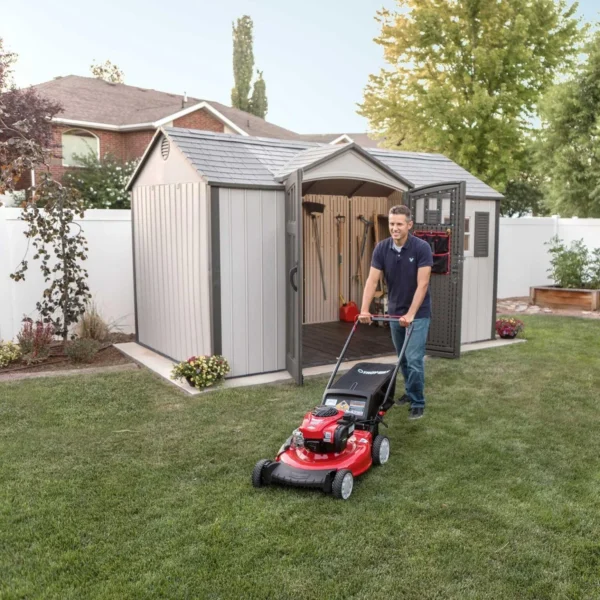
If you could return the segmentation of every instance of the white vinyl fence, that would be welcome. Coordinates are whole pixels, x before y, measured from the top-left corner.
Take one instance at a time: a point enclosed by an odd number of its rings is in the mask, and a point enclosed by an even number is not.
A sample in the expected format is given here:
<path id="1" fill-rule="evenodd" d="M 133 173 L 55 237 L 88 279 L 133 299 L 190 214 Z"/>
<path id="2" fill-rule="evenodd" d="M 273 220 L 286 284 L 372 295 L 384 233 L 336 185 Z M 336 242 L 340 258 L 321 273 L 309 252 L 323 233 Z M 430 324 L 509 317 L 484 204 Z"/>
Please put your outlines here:
<path id="1" fill-rule="evenodd" d="M 546 218 L 533 217 L 529 218 L 500 218 L 498 290 L 498 299 L 519 296 L 529 296 L 529 287 L 552 284 L 547 271 L 550 266 L 549 246 L 545 245 L 555 234 L 568 245 L 573 241 L 582 239 L 590 250 L 600 247 L 600 219 L 587 219 L 550 217 Z"/>
<path id="2" fill-rule="evenodd" d="M 88 282 L 95 302 L 105 320 L 117 323 L 122 331 L 129 333 L 135 330 L 131 229 L 131 216 L 129 210 L 88 210 L 80 223 L 88 240 L 89 257 L 85 264 L 89 274 Z M 549 258 L 547 242 L 556 234 L 568 244 L 572 241 L 582 239 L 590 249 L 600 247 L 600 219 L 565 219 L 552 217 L 548 218 L 500 218 L 498 298 L 528 296 L 530 286 L 553 283 L 548 279 Z M 27 240 L 24 236 L 25 224 L 19 220 L 21 209 L 0 207 L 0 339 L 9 340 L 15 337 L 20 328 L 23 315 L 35 316 L 35 304 L 41 298 L 44 285 L 38 262 L 33 260 L 33 248 L 28 253 L 29 267 L 25 281 L 15 283 L 9 276 L 17 267 L 27 250 Z"/>
<path id="3" fill-rule="evenodd" d="M 88 282 L 93 299 L 106 322 L 115 322 L 121 332 L 130 333 L 135 330 L 133 287 L 131 220 L 130 210 L 90 210 L 85 213 L 85 218 L 77 221 L 81 226 L 88 243 L 88 258 L 83 265 L 89 273 Z M 29 265 L 24 281 L 14 282 L 10 277 L 10 273 L 14 272 L 27 251 L 28 240 L 23 234 L 27 224 L 18 219 L 22 209 L 0 207 L 0 340 L 13 340 L 20 329 L 23 314 L 36 318 L 35 304 L 41 299 L 45 285 L 39 267 L 39 261 L 33 260 L 34 248 L 30 245 L 27 257 Z"/>

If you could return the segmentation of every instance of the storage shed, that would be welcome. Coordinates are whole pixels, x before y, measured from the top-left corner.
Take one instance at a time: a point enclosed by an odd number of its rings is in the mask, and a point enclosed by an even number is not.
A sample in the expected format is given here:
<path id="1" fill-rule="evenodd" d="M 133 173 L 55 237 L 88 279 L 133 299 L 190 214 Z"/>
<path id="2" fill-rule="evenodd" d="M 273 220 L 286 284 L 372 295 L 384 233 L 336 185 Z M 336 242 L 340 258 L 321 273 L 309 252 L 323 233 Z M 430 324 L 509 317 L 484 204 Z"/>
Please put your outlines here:
<path id="1" fill-rule="evenodd" d="M 458 358 L 461 344 L 494 338 L 500 194 L 442 155 L 363 148 L 353 143 L 334 145 L 237 136 L 174 128 L 158 129 L 128 185 L 132 195 L 132 214 L 137 342 L 176 361 L 200 354 L 222 353 L 232 365 L 231 377 L 286 370 L 301 384 L 303 367 L 334 362 L 350 325 L 338 320 L 340 298 L 360 304 L 374 243 L 389 236 L 386 220 L 390 206 L 404 202 L 413 209 L 415 234 L 430 242 L 437 258 L 431 283 L 433 317 L 428 342 L 428 354 Z M 393 352 L 388 332 L 375 326 L 363 329 L 356 358 Z"/>

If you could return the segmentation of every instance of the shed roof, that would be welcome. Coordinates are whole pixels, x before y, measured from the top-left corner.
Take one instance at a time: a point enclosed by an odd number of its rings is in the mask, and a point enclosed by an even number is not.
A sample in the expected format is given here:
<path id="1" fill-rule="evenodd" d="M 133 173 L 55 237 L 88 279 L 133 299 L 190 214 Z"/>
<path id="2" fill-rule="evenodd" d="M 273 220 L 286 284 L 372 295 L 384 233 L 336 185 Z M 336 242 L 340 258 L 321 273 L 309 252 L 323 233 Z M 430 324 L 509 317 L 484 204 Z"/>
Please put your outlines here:
<path id="1" fill-rule="evenodd" d="M 277 180 L 289 164 L 303 167 L 340 150 L 340 146 L 334 146 L 294 140 L 283 140 L 222 134 L 179 128 L 165 127 L 158 131 L 150 147 L 164 134 L 178 147 L 209 184 L 226 186 L 231 185 L 271 188 L 281 188 L 281 182 Z M 361 148 L 395 173 L 400 178 L 409 181 L 416 187 L 447 181 L 466 181 L 468 198 L 501 199 L 501 194 L 443 155 L 367 148 Z M 143 168 L 143 158 L 127 187 L 132 185 L 137 173 Z"/>

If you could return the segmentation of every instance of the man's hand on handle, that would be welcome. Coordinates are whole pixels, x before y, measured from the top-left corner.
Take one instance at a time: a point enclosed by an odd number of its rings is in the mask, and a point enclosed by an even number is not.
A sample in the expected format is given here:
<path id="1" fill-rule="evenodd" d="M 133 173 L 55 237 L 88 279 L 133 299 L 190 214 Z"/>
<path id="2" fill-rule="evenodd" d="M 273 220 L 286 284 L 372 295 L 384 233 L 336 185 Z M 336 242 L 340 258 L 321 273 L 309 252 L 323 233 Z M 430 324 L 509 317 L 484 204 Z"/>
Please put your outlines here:
<path id="1" fill-rule="evenodd" d="M 360 323 L 371 324 L 372 320 L 372 316 L 369 312 L 361 311 L 358 318 Z"/>
<path id="2" fill-rule="evenodd" d="M 408 327 L 414 320 L 414 316 L 410 315 L 411 314 L 407 314 L 400 317 L 399 320 L 400 325 L 404 327 Z"/>

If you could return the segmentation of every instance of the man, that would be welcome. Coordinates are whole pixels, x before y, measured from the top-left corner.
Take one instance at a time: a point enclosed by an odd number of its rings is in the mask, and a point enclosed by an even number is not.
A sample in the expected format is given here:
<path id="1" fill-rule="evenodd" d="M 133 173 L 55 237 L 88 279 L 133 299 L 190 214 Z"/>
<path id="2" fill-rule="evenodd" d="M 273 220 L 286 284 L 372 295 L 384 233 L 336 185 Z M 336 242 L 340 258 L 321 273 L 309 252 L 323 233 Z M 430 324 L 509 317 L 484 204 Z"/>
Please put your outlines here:
<path id="1" fill-rule="evenodd" d="M 409 403 L 409 419 L 414 420 L 423 417 L 425 407 L 424 386 L 424 359 L 431 314 L 431 304 L 429 284 L 433 259 L 430 245 L 409 233 L 413 223 L 411 212 L 408 207 L 399 205 L 391 208 L 389 214 L 389 229 L 391 237 L 380 242 L 374 250 L 369 275 L 364 289 L 361 311 L 359 319 L 362 323 L 371 323 L 370 306 L 375 294 L 380 276 L 383 272 L 386 281 L 388 293 L 388 314 L 400 316 L 398 320 L 390 323 L 392 339 L 396 350 L 399 355 L 405 338 L 407 328 L 412 322 L 413 331 L 401 364 L 405 385 L 406 393 L 398 400 L 399 404 Z"/>

